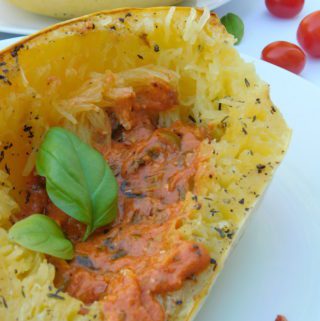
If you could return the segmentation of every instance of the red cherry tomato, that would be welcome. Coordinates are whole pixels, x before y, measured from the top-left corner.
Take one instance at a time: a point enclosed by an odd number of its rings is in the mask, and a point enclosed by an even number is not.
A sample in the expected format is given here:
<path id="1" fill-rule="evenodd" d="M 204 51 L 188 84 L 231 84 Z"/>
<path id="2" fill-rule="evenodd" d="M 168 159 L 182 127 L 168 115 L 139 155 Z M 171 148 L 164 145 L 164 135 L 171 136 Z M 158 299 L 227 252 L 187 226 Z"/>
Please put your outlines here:
<path id="1" fill-rule="evenodd" d="M 304 4 L 304 0 L 265 0 L 266 5 L 269 11 L 274 15 L 278 17 L 285 18 L 291 18 L 297 15 L 302 9 Z"/>
<path id="2" fill-rule="evenodd" d="M 297 36 L 299 42 L 302 47 L 311 55 L 315 57 L 320 57 L 320 10 L 312 13 L 305 17 L 301 22 L 298 29 Z"/>
<path id="3" fill-rule="evenodd" d="M 297 45 L 284 41 L 278 41 L 270 44 L 263 49 L 262 54 L 262 59 L 276 65 L 288 70 L 294 73 L 299 74 L 303 69 L 305 65 L 306 61 L 306 57 L 304 52 Z"/>

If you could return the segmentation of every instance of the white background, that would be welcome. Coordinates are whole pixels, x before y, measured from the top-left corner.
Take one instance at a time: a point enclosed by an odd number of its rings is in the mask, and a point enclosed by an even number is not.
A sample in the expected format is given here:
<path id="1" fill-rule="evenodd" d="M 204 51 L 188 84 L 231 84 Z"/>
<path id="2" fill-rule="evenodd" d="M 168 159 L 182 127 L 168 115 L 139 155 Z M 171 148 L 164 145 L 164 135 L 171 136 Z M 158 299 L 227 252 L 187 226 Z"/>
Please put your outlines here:
<path id="1" fill-rule="evenodd" d="M 245 35 L 240 45 L 238 46 L 240 51 L 256 58 L 260 58 L 262 49 L 271 42 L 279 40 L 284 40 L 297 43 L 296 37 L 296 33 L 299 23 L 303 17 L 312 12 L 320 9 L 320 0 L 305 0 L 305 6 L 301 13 L 296 17 L 292 19 L 282 19 L 272 16 L 268 11 L 265 6 L 264 0 L 234 0 L 229 3 L 216 10 L 216 11 L 220 17 L 229 12 L 237 13 L 244 21 L 245 25 Z M 320 59 L 313 59 L 312 57 L 308 57 L 306 67 L 301 75 L 312 82 L 313 82 L 320 86 Z"/>
<path id="2" fill-rule="evenodd" d="M 279 19 L 269 14 L 265 7 L 264 0 L 233 0 L 229 3 L 224 5 L 216 11 L 220 17 L 229 12 L 234 12 L 241 16 L 245 24 L 245 34 L 244 38 L 239 46 L 239 50 L 243 53 L 250 55 L 256 58 L 260 58 L 261 52 L 264 47 L 272 41 L 281 40 L 296 42 L 296 31 L 300 21 L 306 15 L 316 10 L 320 10 L 320 0 L 305 0 L 305 6 L 302 12 L 294 19 Z M 4 28 L 5 25 L 10 25 L 11 29 L 15 24 L 20 27 L 26 23 L 26 27 L 35 19 L 39 19 L 39 25 L 45 25 L 55 20 L 26 13 L 9 5 L 5 0 L 0 0 L 0 27 Z M 303 77 L 320 86 L 320 59 L 315 59 L 308 57 L 307 65 L 302 74 Z M 6 34 L 0 34 L 0 39 L 4 39 L 13 36 Z M 198 3 L 209 3 L 211 0 L 198 0 Z M 16 16 L 18 21 L 13 21 Z M 212 3 L 218 1 L 212 0 Z"/>

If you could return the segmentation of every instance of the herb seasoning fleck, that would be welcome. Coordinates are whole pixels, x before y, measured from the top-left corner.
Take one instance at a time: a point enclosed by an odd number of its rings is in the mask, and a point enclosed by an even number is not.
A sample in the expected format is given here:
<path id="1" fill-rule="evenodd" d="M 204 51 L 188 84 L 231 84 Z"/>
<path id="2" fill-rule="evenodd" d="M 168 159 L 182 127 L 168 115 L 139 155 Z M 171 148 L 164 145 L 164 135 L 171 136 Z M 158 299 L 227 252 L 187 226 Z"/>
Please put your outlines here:
<path id="1" fill-rule="evenodd" d="M 218 213 L 219 213 L 219 211 L 214 209 L 211 209 L 210 212 L 211 216 L 213 216 Z"/>
<path id="2" fill-rule="evenodd" d="M 220 228 L 215 227 L 215 229 L 218 233 L 221 238 L 225 238 L 225 236 L 226 236 L 224 231 Z"/>
<path id="3" fill-rule="evenodd" d="M 258 164 L 257 166 L 256 164 L 256 167 L 258 171 L 258 173 L 262 173 L 262 172 L 266 167 L 266 166 L 262 164 Z"/>
<path id="4" fill-rule="evenodd" d="M 26 295 L 24 290 L 24 286 L 22 286 L 21 291 L 22 296 L 25 298 L 26 298 Z"/>
<path id="5" fill-rule="evenodd" d="M 1 296 L 3 304 L 6 309 L 8 308 L 8 305 L 6 300 L 4 296 Z"/>
<path id="6" fill-rule="evenodd" d="M 19 45 L 18 45 L 15 47 L 14 48 L 11 52 L 11 56 L 14 58 L 18 56 L 18 52 L 23 48 L 25 47 L 23 46 L 25 45 L 21 44 Z"/>
<path id="7" fill-rule="evenodd" d="M 28 138 L 33 138 L 34 136 L 34 134 L 32 130 L 32 126 L 28 126 L 26 123 L 23 128 L 23 131 L 27 133 L 28 133 Z"/>
<path id="8" fill-rule="evenodd" d="M 106 238 L 103 243 L 103 245 L 107 247 L 108 249 L 112 251 L 115 250 L 116 247 L 115 246 L 113 242 L 112 238 Z"/>
<path id="9" fill-rule="evenodd" d="M 124 257 L 128 254 L 126 250 L 122 249 L 120 249 L 120 250 L 116 252 L 116 253 L 111 256 L 111 260 L 116 260 Z"/>
<path id="10" fill-rule="evenodd" d="M 217 267 L 218 264 L 217 263 L 215 259 L 213 258 L 210 259 L 210 264 L 214 265 L 213 266 L 213 271 L 215 271 Z"/>
<path id="11" fill-rule="evenodd" d="M 82 256 L 78 255 L 77 257 L 76 255 L 76 263 L 91 270 L 97 270 L 90 258 L 87 256 Z"/>
<path id="12" fill-rule="evenodd" d="M 65 297 L 64 297 L 58 294 L 63 290 L 61 289 L 57 289 L 56 292 L 52 293 L 48 293 L 47 296 L 47 297 L 56 299 L 61 300 L 65 300 Z M 50 287 L 49 290 L 51 290 Z"/>
<path id="13" fill-rule="evenodd" d="M 202 207 L 203 206 L 199 203 L 194 206 L 194 207 L 196 210 L 200 210 Z"/>
<path id="14" fill-rule="evenodd" d="M 10 175 L 10 169 L 6 163 L 5 165 L 5 170 L 8 175 Z"/>

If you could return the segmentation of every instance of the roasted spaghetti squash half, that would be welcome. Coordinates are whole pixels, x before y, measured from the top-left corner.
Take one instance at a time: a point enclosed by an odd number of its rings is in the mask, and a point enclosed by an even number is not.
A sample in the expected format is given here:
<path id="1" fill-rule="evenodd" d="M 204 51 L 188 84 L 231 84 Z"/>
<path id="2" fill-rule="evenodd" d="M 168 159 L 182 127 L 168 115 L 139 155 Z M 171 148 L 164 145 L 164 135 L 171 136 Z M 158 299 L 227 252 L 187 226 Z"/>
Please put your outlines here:
<path id="1" fill-rule="evenodd" d="M 0 314 L 3 321 L 27 320 L 58 321 L 120 320 L 159 321 L 192 320 L 216 279 L 251 213 L 285 154 L 291 134 L 280 112 L 270 99 L 268 85 L 259 79 L 252 64 L 245 63 L 233 46 L 234 38 L 228 34 L 215 15 L 205 9 L 171 8 L 127 9 L 98 13 L 54 26 L 30 37 L 0 53 L 0 180 Z M 96 230 L 83 242 L 83 225 L 62 212 L 47 195 L 46 182 L 34 168 L 40 147 L 51 127 L 65 128 L 103 155 L 115 175 L 119 186 L 118 211 L 116 221 Z M 64 260 L 30 250 L 10 240 L 7 233 L 11 226 L 35 212 L 54 219 L 74 245 L 74 259 Z M 56 146 L 56 153 L 63 149 L 61 144 Z"/>

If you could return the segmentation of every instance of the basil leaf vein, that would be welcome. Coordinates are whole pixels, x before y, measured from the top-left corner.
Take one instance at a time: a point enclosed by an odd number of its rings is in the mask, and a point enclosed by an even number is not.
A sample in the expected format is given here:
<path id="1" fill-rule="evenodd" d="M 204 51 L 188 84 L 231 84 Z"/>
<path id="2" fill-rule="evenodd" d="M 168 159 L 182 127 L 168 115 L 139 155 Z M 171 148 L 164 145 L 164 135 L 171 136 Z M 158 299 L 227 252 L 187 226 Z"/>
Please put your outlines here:
<path id="1" fill-rule="evenodd" d="M 60 227 L 53 219 L 41 214 L 34 214 L 14 224 L 9 231 L 9 239 L 28 249 L 42 253 L 48 254 L 56 257 L 68 260 L 72 259 L 74 251 L 72 243 L 66 239 Z"/>

